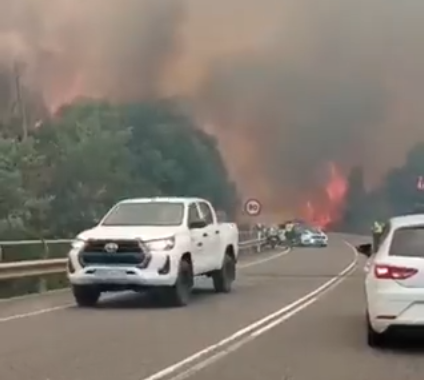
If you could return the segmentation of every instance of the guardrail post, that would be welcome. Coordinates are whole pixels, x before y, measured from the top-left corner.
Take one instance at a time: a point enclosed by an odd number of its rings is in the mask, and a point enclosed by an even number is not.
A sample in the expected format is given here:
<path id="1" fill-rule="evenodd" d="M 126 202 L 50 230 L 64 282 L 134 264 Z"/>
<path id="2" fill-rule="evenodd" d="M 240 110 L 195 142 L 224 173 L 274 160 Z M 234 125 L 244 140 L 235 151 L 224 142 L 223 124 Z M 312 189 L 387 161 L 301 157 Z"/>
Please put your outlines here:
<path id="1" fill-rule="evenodd" d="M 47 282 L 46 278 L 42 277 L 39 279 L 38 288 L 39 293 L 43 293 L 43 292 L 47 291 Z M 46 261 L 49 257 L 50 256 L 49 251 L 49 246 L 47 242 L 43 239 L 42 241 L 43 247 L 43 255 L 42 259 Z"/>

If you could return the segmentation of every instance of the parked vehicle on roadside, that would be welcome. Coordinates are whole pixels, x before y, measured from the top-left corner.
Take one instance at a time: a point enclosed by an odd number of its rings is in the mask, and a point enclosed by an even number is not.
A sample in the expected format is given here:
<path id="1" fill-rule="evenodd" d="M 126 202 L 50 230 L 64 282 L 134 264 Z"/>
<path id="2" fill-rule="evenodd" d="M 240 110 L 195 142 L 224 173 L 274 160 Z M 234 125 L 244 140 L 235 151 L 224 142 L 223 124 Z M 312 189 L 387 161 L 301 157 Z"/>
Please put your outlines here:
<path id="1" fill-rule="evenodd" d="M 298 241 L 298 245 L 305 247 L 328 247 L 328 236 L 321 230 L 315 227 L 299 226 L 295 228 L 297 233 Z"/>
<path id="2" fill-rule="evenodd" d="M 358 252 L 369 258 L 365 267 L 366 275 L 365 283 L 366 303 L 366 331 L 368 344 L 373 347 L 380 347 L 388 343 L 389 338 L 394 338 L 393 332 L 401 332 L 424 327 L 424 214 L 393 217 L 385 226 L 378 246 L 374 253 L 372 244 L 363 244 L 357 247 Z"/>

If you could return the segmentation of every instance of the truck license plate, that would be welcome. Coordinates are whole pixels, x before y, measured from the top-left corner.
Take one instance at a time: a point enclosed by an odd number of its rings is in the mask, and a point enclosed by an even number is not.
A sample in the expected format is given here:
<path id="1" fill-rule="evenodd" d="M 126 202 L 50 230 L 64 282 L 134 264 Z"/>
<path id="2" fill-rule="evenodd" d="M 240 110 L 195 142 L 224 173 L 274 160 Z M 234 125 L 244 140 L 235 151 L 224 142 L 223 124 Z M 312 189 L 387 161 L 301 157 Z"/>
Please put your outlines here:
<path id="1" fill-rule="evenodd" d="M 111 277 L 115 278 L 117 277 L 121 277 L 126 273 L 122 270 L 112 269 L 100 269 L 96 270 L 95 274 L 100 277 L 111 278 Z"/>

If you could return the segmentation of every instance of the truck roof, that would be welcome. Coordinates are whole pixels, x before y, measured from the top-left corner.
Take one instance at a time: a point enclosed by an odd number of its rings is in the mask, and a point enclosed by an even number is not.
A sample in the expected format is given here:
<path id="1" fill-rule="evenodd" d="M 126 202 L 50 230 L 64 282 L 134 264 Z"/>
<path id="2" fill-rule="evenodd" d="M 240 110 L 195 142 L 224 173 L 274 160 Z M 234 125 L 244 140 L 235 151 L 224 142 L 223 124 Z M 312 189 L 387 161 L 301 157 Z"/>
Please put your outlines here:
<path id="1" fill-rule="evenodd" d="M 157 202 L 178 203 L 182 203 L 186 204 L 194 202 L 206 201 L 205 199 L 193 197 L 152 197 L 150 198 L 132 198 L 123 200 L 119 202 L 120 204 L 125 203 L 140 203 Z"/>

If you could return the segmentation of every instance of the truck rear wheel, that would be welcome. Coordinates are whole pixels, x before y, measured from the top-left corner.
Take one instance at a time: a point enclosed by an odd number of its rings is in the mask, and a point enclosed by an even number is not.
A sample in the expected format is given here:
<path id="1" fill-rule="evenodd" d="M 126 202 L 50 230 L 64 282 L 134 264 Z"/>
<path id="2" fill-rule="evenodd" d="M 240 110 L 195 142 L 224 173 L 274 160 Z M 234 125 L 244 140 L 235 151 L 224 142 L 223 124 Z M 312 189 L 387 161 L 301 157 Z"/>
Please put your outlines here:
<path id="1" fill-rule="evenodd" d="M 230 293 L 232 289 L 232 285 L 236 277 L 236 263 L 234 259 L 230 254 L 226 253 L 224 257 L 223 265 L 222 265 L 221 269 L 217 270 L 212 273 L 212 277 L 214 288 L 217 293 Z"/>
<path id="2" fill-rule="evenodd" d="M 164 289 L 164 295 L 167 303 L 171 306 L 180 307 L 188 305 L 190 301 L 192 291 L 194 283 L 193 271 L 190 261 L 183 258 L 180 263 L 179 268 L 177 279 L 175 285 L 171 287 Z"/>
<path id="3" fill-rule="evenodd" d="M 81 285 L 73 285 L 72 290 L 75 300 L 78 306 L 83 307 L 94 307 L 97 303 L 100 297 L 101 293 L 97 288 L 93 286 Z"/>

